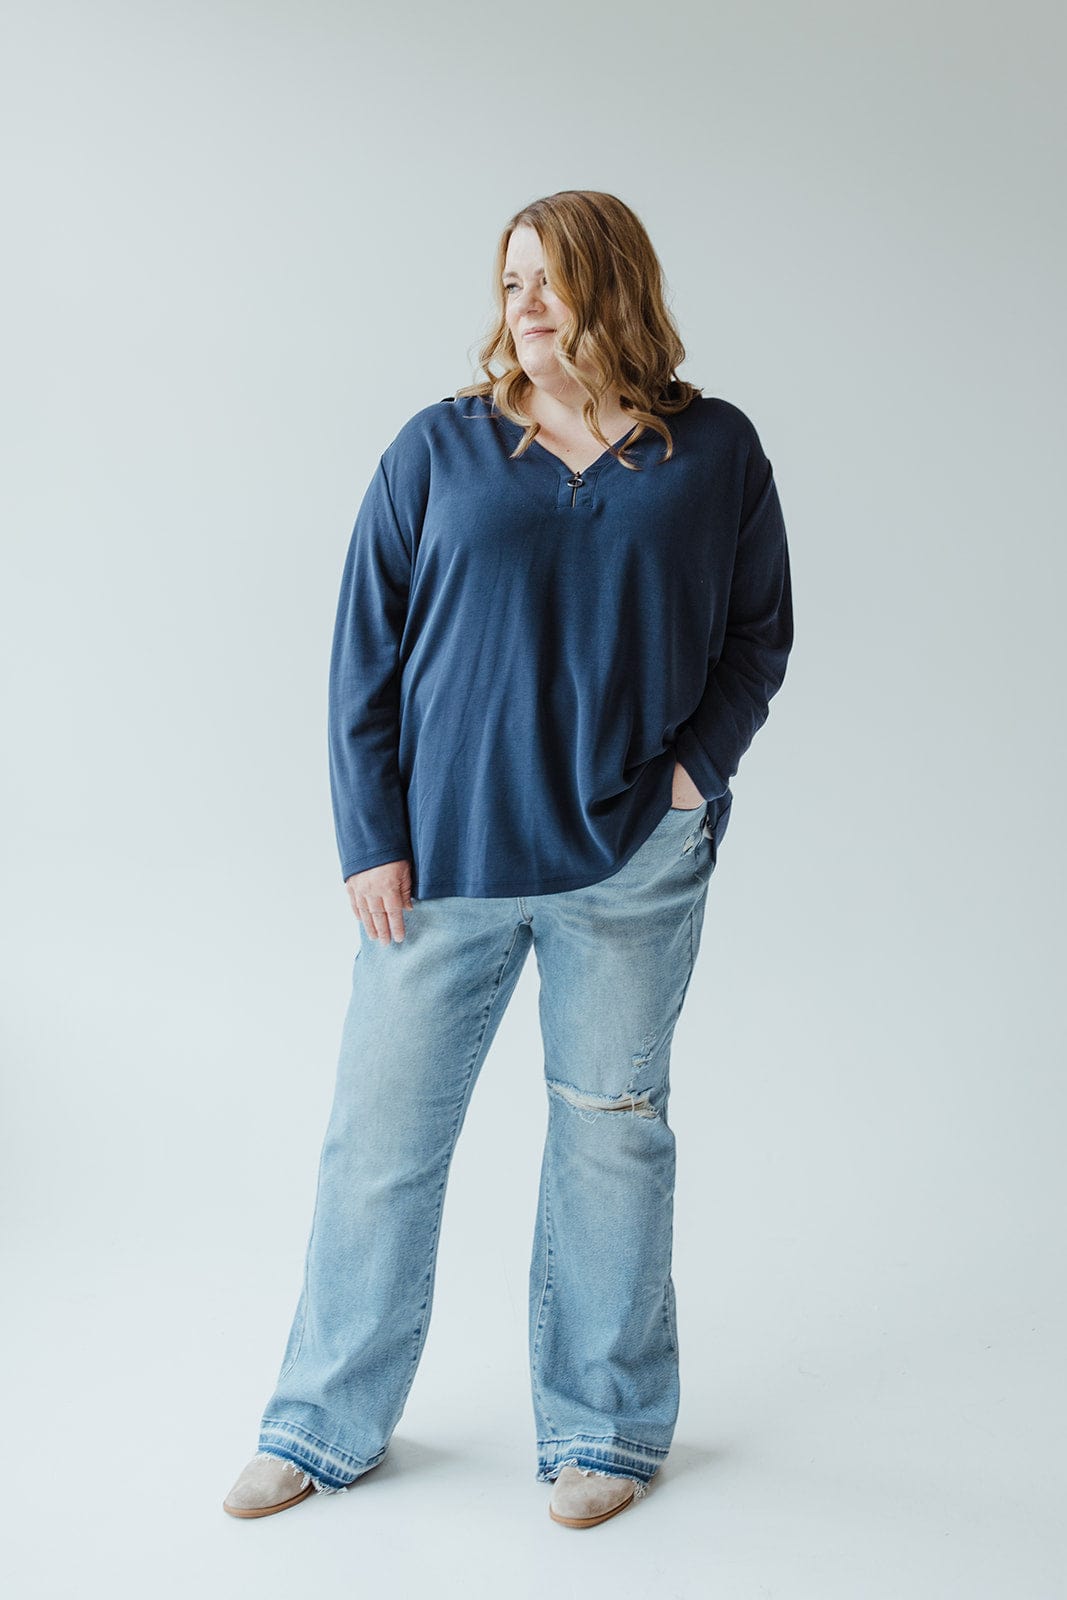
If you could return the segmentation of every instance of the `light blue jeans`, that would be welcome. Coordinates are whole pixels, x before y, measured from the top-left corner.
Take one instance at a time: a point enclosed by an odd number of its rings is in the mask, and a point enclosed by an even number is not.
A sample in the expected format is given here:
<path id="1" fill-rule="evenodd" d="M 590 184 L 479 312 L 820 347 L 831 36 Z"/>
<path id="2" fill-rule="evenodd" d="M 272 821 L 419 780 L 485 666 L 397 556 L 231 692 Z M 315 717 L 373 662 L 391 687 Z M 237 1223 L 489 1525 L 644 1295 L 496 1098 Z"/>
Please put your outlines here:
<path id="1" fill-rule="evenodd" d="M 473 1088 L 532 944 L 540 977 L 539 1009 L 549 1110 L 529 1279 L 529 1348 L 539 1481 L 552 1481 L 564 1465 L 636 1480 L 639 1495 L 667 1456 L 679 1405 L 678 1341 L 671 1269 L 676 1140 L 667 1118 L 671 1042 L 699 949 L 706 897 L 732 796 L 724 803 L 669 809 L 636 854 L 613 876 L 578 890 L 517 898 L 447 897 L 416 902 L 405 916 L 405 939 L 385 944 L 360 931 L 300 1295 L 274 1393 L 261 1416 L 259 1450 L 292 1462 L 326 1493 L 342 1490 L 381 1461 L 406 1403 L 428 1332 L 441 1218 L 451 1160 Z"/>

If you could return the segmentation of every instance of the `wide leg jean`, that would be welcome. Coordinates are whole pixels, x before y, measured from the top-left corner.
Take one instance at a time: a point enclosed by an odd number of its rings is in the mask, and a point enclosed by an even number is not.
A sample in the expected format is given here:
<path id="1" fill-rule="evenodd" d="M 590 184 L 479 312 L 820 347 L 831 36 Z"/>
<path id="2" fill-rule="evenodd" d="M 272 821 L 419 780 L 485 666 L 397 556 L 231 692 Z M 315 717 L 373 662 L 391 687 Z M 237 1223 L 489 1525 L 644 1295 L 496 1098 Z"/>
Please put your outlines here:
<path id="1" fill-rule="evenodd" d="M 723 813 L 714 830 L 703 806 L 670 809 L 636 853 L 611 877 L 577 890 L 516 898 L 447 897 L 416 902 L 405 915 L 405 939 L 388 944 L 360 934 L 300 1293 L 276 1387 L 261 1417 L 259 1450 L 291 1461 L 324 1492 L 341 1491 L 381 1461 L 404 1408 L 428 1333 L 443 1205 L 452 1156 L 474 1085 L 532 945 L 540 976 L 539 1010 L 549 1110 L 529 1279 L 529 1350 L 539 1481 L 552 1481 L 564 1465 L 636 1479 L 638 1495 L 668 1455 L 679 1406 L 678 1340 L 671 1268 L 676 1147 L 668 1115 L 670 1047 L 697 956 Z"/>

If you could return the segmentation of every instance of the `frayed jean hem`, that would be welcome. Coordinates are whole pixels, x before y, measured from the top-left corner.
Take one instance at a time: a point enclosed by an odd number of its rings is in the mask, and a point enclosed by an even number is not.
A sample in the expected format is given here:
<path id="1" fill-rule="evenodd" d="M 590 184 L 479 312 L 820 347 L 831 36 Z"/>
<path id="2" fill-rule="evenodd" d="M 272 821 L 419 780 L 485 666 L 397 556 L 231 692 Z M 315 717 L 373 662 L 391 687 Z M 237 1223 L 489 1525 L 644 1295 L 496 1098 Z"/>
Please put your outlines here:
<path id="1" fill-rule="evenodd" d="M 345 1492 L 358 1478 L 378 1464 L 384 1458 L 385 1450 L 369 1462 L 360 1461 L 335 1445 L 328 1444 L 297 1424 L 264 1418 L 260 1431 L 258 1448 L 260 1453 L 287 1461 L 312 1481 L 319 1492 L 330 1494 Z"/>
<path id="2" fill-rule="evenodd" d="M 634 1441 L 614 1436 L 603 1438 L 579 1435 L 566 1439 L 546 1439 L 538 1441 L 537 1482 L 553 1482 L 564 1466 L 572 1466 L 587 1474 L 628 1478 L 634 1481 L 636 1498 L 646 1494 L 646 1487 L 666 1458 L 668 1450 L 638 1444 Z"/>

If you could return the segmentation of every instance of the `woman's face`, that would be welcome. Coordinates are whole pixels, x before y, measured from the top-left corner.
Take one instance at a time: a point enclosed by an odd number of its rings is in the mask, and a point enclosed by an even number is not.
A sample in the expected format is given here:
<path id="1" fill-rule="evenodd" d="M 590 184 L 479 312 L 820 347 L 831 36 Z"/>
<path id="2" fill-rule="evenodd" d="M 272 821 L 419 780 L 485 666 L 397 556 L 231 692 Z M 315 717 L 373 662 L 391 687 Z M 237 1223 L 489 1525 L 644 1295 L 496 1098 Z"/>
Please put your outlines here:
<path id="1" fill-rule="evenodd" d="M 503 277 L 506 319 L 514 341 L 519 363 L 532 379 L 556 376 L 560 371 L 555 354 L 556 332 L 569 317 L 569 309 L 546 281 L 541 244 L 538 234 L 532 227 L 521 225 L 513 230 L 509 240 Z"/>

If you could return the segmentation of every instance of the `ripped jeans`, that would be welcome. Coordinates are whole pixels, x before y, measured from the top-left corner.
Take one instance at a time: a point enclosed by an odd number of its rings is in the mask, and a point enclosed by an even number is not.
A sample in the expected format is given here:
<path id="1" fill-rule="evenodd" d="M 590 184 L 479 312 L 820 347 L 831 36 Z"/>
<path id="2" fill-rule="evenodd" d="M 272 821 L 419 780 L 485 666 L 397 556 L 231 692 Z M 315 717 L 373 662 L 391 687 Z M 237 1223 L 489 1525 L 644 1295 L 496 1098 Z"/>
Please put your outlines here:
<path id="1" fill-rule="evenodd" d="M 386 944 L 360 932 L 301 1290 L 275 1390 L 262 1416 L 258 1450 L 290 1461 L 327 1493 L 342 1490 L 381 1461 L 406 1403 L 428 1331 L 444 1195 L 453 1152 L 475 1082 L 532 944 L 538 965 L 548 1116 L 529 1278 L 529 1353 L 539 1481 L 552 1481 L 564 1465 L 635 1480 L 638 1496 L 668 1455 L 679 1404 L 678 1342 L 671 1270 L 676 1141 L 667 1118 L 671 1043 L 699 948 L 708 886 L 731 797 L 717 803 L 670 809 L 630 860 L 610 878 L 572 891 L 516 898 L 447 897 L 418 901 L 405 914 L 405 939 Z"/>

